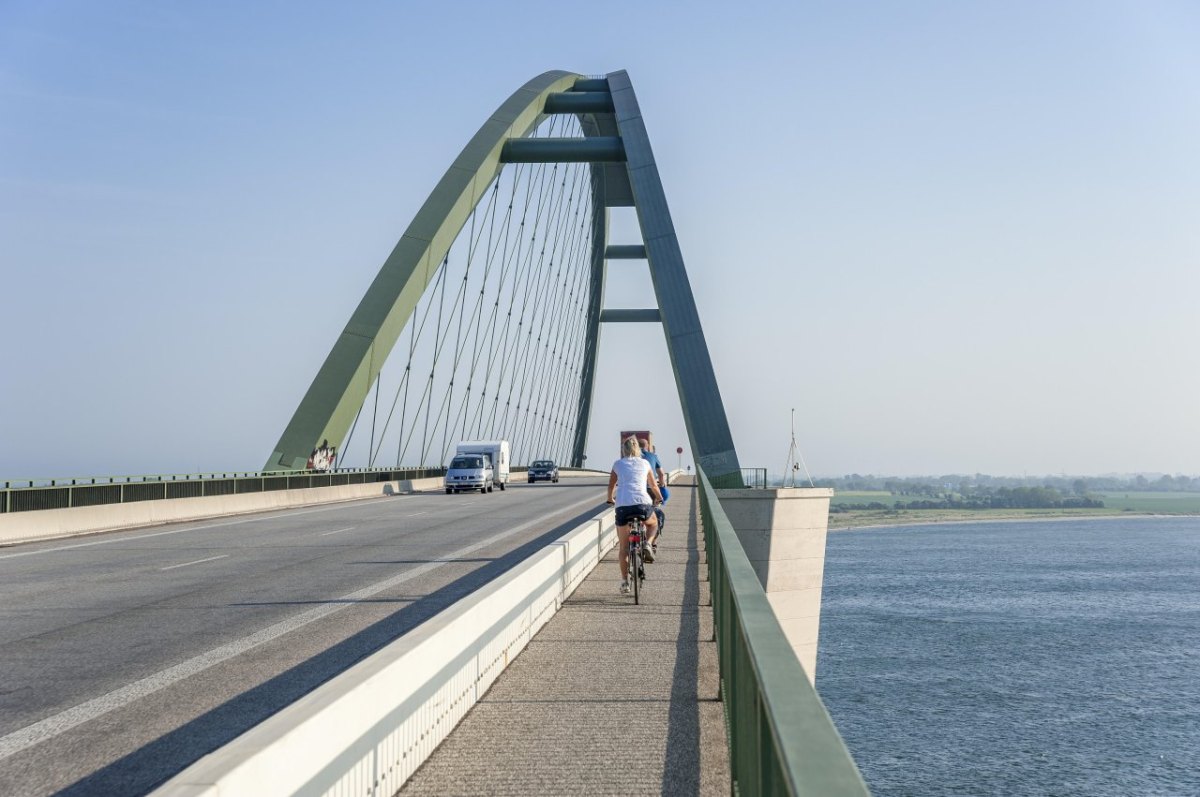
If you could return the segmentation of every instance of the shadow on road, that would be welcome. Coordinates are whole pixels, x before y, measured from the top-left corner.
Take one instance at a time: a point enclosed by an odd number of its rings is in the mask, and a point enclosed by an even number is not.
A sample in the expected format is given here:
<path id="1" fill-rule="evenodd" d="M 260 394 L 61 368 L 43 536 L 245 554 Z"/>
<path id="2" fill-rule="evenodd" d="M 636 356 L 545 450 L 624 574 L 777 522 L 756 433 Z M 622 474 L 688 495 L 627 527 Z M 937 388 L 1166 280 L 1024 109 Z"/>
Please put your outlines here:
<path id="1" fill-rule="evenodd" d="M 505 572 L 599 512 L 603 504 L 599 504 L 558 525 L 499 558 L 488 563 L 397 611 L 310 659 L 237 696 L 154 741 L 66 787 L 57 794 L 73 797 L 102 794 L 144 794 L 208 753 L 220 747 L 380 649 Z"/>

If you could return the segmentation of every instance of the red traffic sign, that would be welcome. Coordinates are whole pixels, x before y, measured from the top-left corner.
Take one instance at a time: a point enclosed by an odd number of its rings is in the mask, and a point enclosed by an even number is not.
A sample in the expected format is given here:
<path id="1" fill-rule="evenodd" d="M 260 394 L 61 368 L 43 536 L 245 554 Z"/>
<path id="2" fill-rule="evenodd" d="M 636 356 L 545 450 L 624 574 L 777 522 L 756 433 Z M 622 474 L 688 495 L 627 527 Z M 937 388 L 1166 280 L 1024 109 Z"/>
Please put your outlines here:
<path id="1" fill-rule="evenodd" d="M 683 452 L 683 448 L 681 447 L 677 447 L 677 454 L 682 454 Z"/>

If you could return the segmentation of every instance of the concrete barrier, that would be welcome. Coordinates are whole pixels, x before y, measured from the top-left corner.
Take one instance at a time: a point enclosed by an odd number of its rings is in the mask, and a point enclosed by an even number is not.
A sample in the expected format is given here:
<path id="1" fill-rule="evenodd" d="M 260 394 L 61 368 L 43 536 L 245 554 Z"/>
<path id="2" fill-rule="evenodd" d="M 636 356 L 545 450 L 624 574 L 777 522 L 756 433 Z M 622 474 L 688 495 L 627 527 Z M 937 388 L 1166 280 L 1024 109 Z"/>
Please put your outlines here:
<path id="1" fill-rule="evenodd" d="M 125 529 L 284 509 L 442 488 L 444 481 L 441 476 L 432 478 L 227 495 L 142 501 L 95 506 L 7 513 L 0 514 L 0 545 L 59 538 L 120 529 Z"/>
<path id="2" fill-rule="evenodd" d="M 95 506 L 7 513 L 0 514 L 0 546 L 111 531 L 300 507 L 390 495 L 443 489 L 443 476 L 429 478 L 350 485 L 272 491 L 232 495 L 154 500 Z M 607 472 L 578 470 L 563 473 L 563 477 L 593 477 Z"/>
<path id="3" fill-rule="evenodd" d="M 595 516 L 497 579 L 218 750 L 206 756 L 153 792 L 156 797 L 219 797 L 231 795 L 393 795 L 462 718 L 617 541 L 611 509 Z"/>

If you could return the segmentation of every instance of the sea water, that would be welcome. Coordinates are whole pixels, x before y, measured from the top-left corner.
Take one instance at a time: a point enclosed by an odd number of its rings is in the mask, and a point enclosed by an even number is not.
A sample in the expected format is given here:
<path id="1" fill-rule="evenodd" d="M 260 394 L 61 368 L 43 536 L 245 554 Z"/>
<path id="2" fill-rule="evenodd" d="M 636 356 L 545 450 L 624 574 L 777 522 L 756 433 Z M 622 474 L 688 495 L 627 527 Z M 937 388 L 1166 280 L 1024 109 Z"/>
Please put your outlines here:
<path id="1" fill-rule="evenodd" d="M 1113 519 L 927 525 L 835 532 L 828 537 L 816 686 L 874 795 L 1200 795 L 1200 518 L 1119 518 Z"/>

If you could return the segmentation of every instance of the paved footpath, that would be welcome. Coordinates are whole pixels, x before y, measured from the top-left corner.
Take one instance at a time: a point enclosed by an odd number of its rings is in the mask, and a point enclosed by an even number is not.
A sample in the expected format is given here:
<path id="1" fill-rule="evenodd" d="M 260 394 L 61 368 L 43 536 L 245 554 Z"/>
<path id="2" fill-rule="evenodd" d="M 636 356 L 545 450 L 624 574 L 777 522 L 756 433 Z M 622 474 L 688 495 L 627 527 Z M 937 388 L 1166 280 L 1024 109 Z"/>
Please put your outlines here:
<path id="1" fill-rule="evenodd" d="M 659 542 L 657 561 L 648 566 L 642 605 L 634 605 L 632 596 L 620 596 L 616 549 L 607 556 L 399 793 L 403 795 L 541 795 L 598 794 L 728 795 L 729 771 L 722 703 L 717 701 L 717 664 L 695 487 L 673 486 L 665 532 Z"/>

